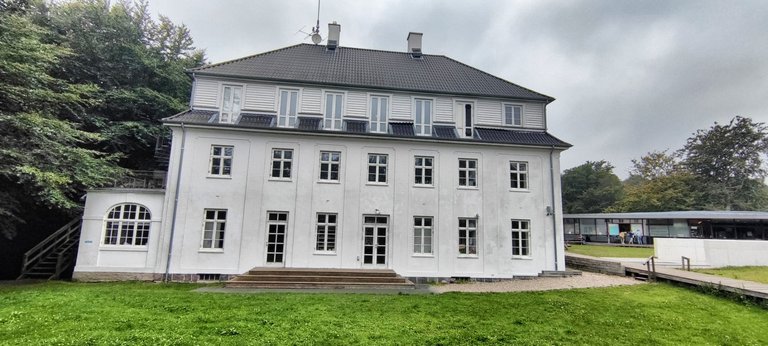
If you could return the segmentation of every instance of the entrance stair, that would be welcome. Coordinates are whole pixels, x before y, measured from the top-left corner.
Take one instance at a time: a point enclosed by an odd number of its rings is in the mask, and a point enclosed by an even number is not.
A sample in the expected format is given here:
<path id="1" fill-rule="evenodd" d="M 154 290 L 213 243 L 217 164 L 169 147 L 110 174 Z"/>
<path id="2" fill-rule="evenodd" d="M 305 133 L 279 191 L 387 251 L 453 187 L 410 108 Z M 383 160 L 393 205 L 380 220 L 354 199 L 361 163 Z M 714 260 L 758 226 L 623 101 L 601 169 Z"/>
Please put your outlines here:
<path id="1" fill-rule="evenodd" d="M 225 287 L 230 288 L 247 288 L 262 289 L 266 288 L 283 289 L 302 289 L 311 288 L 326 289 L 330 288 L 339 289 L 412 289 L 416 286 L 407 279 L 402 277 L 392 270 L 378 269 L 330 269 L 308 268 L 282 268 L 256 267 L 241 275 L 237 276 L 226 282 Z"/>
<path id="2" fill-rule="evenodd" d="M 77 254 L 78 244 L 82 222 L 80 217 L 74 219 L 28 251 L 24 255 L 22 266 L 21 275 L 16 279 L 59 279 L 62 273 L 72 267 Z"/>

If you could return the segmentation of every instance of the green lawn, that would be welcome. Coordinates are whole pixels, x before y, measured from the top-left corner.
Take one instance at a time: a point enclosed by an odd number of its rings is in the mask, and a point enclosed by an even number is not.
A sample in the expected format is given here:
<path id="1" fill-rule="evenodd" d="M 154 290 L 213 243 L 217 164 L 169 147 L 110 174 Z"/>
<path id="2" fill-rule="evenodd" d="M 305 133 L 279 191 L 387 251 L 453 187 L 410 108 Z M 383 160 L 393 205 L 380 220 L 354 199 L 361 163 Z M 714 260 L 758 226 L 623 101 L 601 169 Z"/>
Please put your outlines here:
<path id="1" fill-rule="evenodd" d="M 610 257 L 633 258 L 648 258 L 654 254 L 654 248 L 626 247 L 602 245 L 571 245 L 566 251 L 578 254 L 587 255 L 597 257 Z"/>
<path id="2" fill-rule="evenodd" d="M 696 269 L 693 271 L 709 274 L 722 276 L 737 279 L 759 282 L 768 284 L 768 266 L 744 266 L 742 267 L 728 267 L 708 269 Z"/>
<path id="3" fill-rule="evenodd" d="M 525 293 L 413 295 L 327 294 L 277 293 L 245 294 L 200 293 L 190 291 L 197 286 L 186 284 L 115 283 L 93 284 L 53 282 L 18 286 L 0 286 L 0 343 L 23 345 L 55 344 L 61 345 L 114 344 L 183 345 L 200 344 L 474 344 L 482 343 L 536 345 L 569 344 L 609 345 L 636 344 L 702 345 L 706 344 L 763 345 L 768 342 L 768 328 L 756 327 L 768 325 L 768 313 L 760 308 L 664 284 L 653 284 L 607 288 Z"/>

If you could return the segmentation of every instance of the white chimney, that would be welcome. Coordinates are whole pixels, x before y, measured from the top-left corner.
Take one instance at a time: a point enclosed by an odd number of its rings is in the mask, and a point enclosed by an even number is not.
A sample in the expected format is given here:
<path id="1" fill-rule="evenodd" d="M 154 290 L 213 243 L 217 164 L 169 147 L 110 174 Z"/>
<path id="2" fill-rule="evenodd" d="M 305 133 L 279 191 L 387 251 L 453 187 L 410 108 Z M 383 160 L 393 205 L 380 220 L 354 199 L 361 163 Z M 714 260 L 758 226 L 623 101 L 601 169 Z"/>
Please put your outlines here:
<path id="1" fill-rule="evenodd" d="M 340 35 L 340 25 L 334 22 L 328 24 L 328 29 L 327 50 L 334 50 L 338 47 L 339 43 Z"/>
<path id="2" fill-rule="evenodd" d="M 423 34 L 415 32 L 409 32 L 408 37 L 407 35 L 408 48 L 407 52 L 411 54 L 415 58 L 421 57 L 422 53 L 422 38 Z"/>

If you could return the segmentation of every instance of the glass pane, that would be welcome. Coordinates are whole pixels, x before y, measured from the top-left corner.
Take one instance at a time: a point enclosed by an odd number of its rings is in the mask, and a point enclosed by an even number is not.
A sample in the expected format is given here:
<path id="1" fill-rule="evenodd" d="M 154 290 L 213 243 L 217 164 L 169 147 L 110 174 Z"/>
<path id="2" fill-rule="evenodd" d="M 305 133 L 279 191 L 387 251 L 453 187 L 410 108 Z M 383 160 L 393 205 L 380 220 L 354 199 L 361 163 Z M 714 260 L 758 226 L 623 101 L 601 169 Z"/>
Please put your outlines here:
<path id="1" fill-rule="evenodd" d="M 291 92 L 290 107 L 289 111 L 289 115 L 294 116 L 296 115 L 297 104 L 298 92 Z"/>

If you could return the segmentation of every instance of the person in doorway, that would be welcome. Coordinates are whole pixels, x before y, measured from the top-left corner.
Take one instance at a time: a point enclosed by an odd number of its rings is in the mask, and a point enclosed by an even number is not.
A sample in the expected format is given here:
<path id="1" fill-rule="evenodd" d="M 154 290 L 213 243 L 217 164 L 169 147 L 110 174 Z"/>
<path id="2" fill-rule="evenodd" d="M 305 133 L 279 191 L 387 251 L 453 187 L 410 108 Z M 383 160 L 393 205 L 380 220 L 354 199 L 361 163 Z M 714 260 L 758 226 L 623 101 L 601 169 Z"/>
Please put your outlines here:
<path id="1" fill-rule="evenodd" d="M 641 245 L 645 244 L 643 242 L 643 238 L 642 231 L 639 229 L 635 231 L 636 243 Z"/>
<path id="2" fill-rule="evenodd" d="M 633 244 L 634 238 L 634 233 L 630 230 L 627 235 L 628 240 L 628 244 Z"/>
<path id="3" fill-rule="evenodd" d="M 622 231 L 620 231 L 619 234 L 620 243 L 623 244 L 625 244 L 626 232 Z"/>

